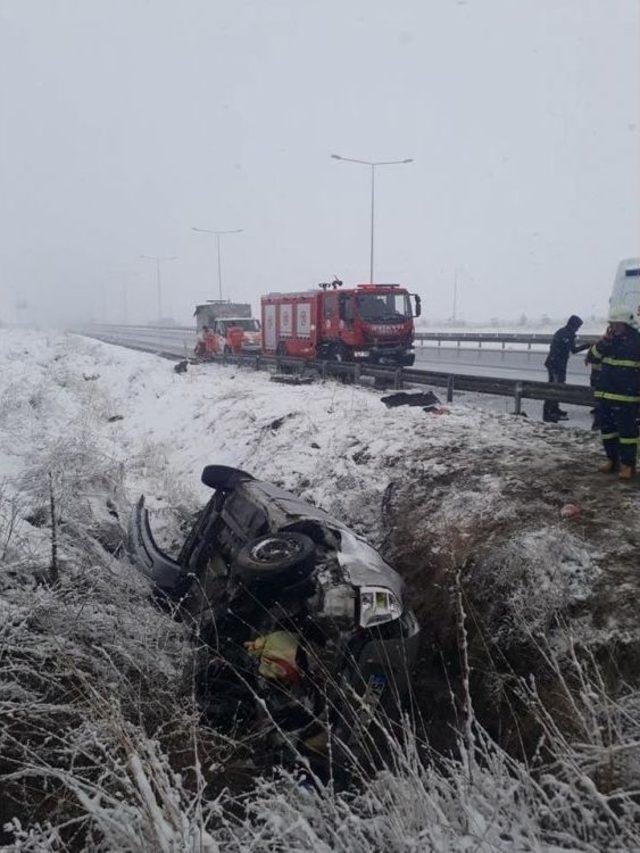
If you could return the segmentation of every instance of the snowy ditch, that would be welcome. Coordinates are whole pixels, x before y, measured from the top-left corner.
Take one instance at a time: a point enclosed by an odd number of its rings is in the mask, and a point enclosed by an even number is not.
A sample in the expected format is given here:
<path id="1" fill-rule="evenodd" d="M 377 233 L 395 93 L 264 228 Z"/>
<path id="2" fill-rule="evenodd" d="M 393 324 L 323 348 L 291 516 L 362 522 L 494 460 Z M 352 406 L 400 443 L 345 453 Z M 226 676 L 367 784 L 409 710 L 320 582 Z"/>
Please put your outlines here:
<path id="1" fill-rule="evenodd" d="M 638 595 L 639 493 L 593 474 L 600 452 L 593 436 L 455 404 L 442 416 L 415 409 L 385 409 L 376 392 L 330 382 L 298 387 L 273 385 L 262 373 L 203 365 L 177 376 L 162 359 L 72 336 L 0 330 L 0 449 L 0 751 L 7 792 L 0 808 L 1 821 L 19 820 L 6 835 L 16 849 L 55 849 L 55 838 L 95 839 L 94 849 L 276 849 L 470 849 L 594 849 L 637 844 L 628 790 L 637 782 L 640 717 L 636 691 L 639 667 Z M 285 774 L 276 787 L 261 781 L 238 818 L 209 794 L 230 747 L 199 724 L 186 677 L 192 652 L 185 628 L 151 603 L 146 584 L 118 554 L 129 506 L 143 492 L 148 498 L 158 539 L 170 551 L 179 545 L 187 522 L 209 495 L 198 479 L 203 466 L 214 462 L 242 467 L 327 509 L 371 541 L 406 578 L 424 631 L 414 706 L 415 735 L 396 751 L 389 767 L 355 794 L 320 792 Z M 460 749 L 450 724 L 465 717 L 455 583 L 464 603 L 476 741 L 462 764 L 443 759 L 415 762 L 433 749 Z M 51 558 L 50 481 L 56 504 L 60 583 L 54 588 L 46 581 Z M 580 506 L 580 516 L 564 520 L 559 511 L 569 501 Z"/>

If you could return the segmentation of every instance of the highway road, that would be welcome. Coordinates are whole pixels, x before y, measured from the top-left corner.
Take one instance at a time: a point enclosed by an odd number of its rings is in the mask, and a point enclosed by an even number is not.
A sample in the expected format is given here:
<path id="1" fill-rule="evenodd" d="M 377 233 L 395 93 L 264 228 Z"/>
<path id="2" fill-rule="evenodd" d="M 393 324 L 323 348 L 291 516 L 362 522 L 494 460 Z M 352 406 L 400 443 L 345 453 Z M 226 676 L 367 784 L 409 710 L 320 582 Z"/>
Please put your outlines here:
<path id="1" fill-rule="evenodd" d="M 467 347 L 433 346 L 428 342 L 423 346 L 416 344 L 416 367 L 431 370 L 518 379 L 523 378 L 545 381 L 548 377 L 544 362 L 546 355 L 546 349 L 536 351 L 519 349 L 488 349 L 485 344 L 481 349 Z M 578 354 L 570 358 L 567 376 L 567 381 L 574 384 L 589 384 L 589 372 L 584 363 L 584 354 Z"/>
<path id="2" fill-rule="evenodd" d="M 481 348 L 467 344 L 459 347 L 450 345 L 437 346 L 428 341 L 415 343 L 416 367 L 446 372 L 517 379 L 524 378 L 546 381 L 547 374 L 544 364 L 547 348 L 541 347 L 530 349 L 509 345 L 505 349 L 491 348 L 485 343 Z M 160 328 L 141 326 L 99 326 L 84 330 L 88 334 L 118 344 L 152 348 L 159 352 L 185 357 L 192 354 L 196 339 L 195 330 L 183 328 Z M 567 378 L 573 384 L 588 384 L 589 374 L 582 355 L 571 356 Z"/>

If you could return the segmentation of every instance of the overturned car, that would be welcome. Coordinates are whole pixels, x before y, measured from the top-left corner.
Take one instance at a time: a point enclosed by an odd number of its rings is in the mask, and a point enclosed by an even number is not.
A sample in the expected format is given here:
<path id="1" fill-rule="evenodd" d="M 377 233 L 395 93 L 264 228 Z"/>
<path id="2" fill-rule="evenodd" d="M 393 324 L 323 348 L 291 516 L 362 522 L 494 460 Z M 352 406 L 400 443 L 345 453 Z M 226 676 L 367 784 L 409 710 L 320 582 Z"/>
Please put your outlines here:
<path id="1" fill-rule="evenodd" d="M 337 519 L 286 491 L 235 468 L 213 465 L 205 467 L 201 480 L 215 492 L 198 517 L 175 561 L 161 551 L 153 540 L 143 496 L 133 510 L 130 529 L 130 554 L 160 592 L 180 603 L 181 617 L 190 621 L 203 652 L 196 682 L 202 710 L 214 723 L 239 728 L 261 719 L 290 744 L 317 752 L 326 747 L 327 731 L 337 732 L 346 744 L 354 742 L 378 708 L 398 707 L 408 690 L 410 672 L 417 650 L 418 624 L 406 602 L 402 580 L 374 549 Z"/>

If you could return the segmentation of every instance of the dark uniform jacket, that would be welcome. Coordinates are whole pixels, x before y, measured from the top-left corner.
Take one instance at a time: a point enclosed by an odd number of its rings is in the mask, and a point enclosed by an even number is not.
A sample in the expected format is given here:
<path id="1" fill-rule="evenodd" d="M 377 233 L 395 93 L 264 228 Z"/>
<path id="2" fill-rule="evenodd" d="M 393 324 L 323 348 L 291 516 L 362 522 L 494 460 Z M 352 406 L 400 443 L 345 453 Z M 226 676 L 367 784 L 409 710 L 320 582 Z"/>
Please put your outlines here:
<path id="1" fill-rule="evenodd" d="M 588 349 L 588 344 L 576 345 L 576 330 L 566 325 L 554 333 L 552 340 L 549 353 L 544 364 L 551 371 L 562 373 L 566 373 L 567 366 L 570 354 L 574 354 Z"/>
<path id="2" fill-rule="evenodd" d="M 624 334 L 604 338 L 594 344 L 590 351 L 590 358 L 602 365 L 594 396 L 613 403 L 640 403 L 640 333 L 629 326 Z"/>

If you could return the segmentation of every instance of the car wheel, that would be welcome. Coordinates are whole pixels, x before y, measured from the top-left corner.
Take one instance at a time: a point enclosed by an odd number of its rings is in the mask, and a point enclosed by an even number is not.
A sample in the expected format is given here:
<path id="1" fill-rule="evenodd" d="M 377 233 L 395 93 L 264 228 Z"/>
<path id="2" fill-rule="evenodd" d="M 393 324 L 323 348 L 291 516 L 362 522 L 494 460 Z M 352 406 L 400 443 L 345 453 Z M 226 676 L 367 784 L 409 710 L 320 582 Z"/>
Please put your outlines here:
<path id="1" fill-rule="evenodd" d="M 239 552 L 234 567 L 236 572 L 245 583 L 272 583 L 286 580 L 292 583 L 302 580 L 309 575 L 313 567 L 313 557 L 315 550 L 314 542 L 306 535 L 292 532 L 261 536 L 244 545 Z"/>

